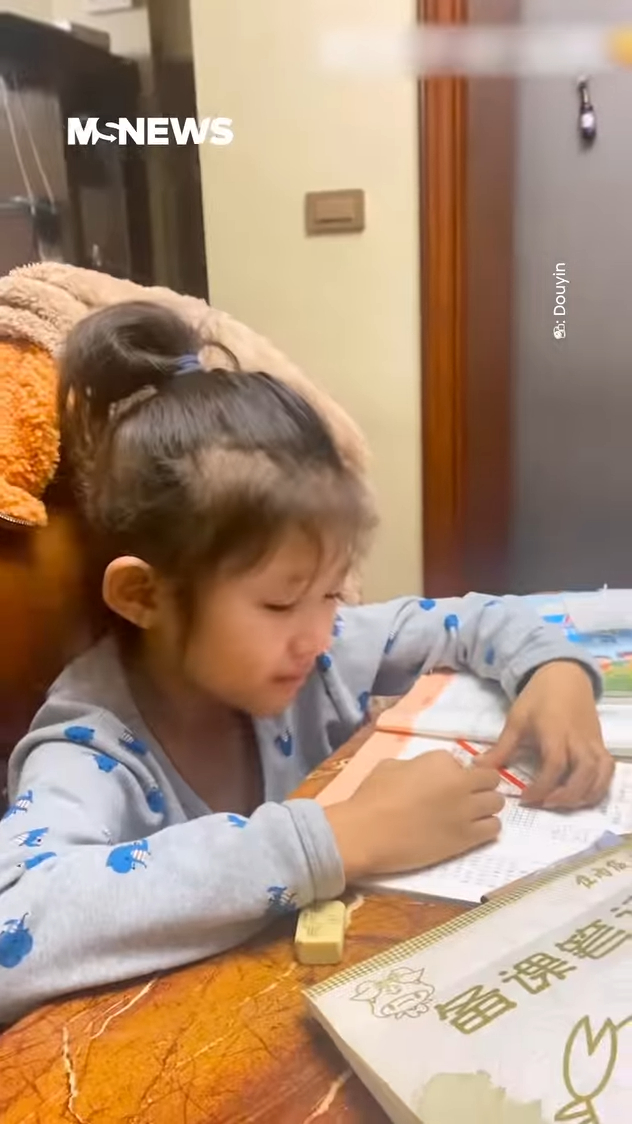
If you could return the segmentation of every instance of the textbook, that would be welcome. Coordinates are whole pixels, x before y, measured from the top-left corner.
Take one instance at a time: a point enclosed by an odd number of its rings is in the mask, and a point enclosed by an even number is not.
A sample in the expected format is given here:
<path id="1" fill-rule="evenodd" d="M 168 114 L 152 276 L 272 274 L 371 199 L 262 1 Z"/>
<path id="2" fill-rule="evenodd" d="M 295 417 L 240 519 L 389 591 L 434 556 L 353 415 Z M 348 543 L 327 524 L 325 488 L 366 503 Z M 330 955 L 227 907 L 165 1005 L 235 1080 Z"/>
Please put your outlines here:
<path id="1" fill-rule="evenodd" d="M 484 680 L 469 672 L 436 671 L 421 676 L 406 695 L 393 706 L 381 714 L 377 723 L 379 729 L 395 733 L 424 735 L 450 739 L 463 738 L 489 744 L 497 741 L 506 722 L 510 704 L 501 687 L 495 682 Z M 603 699 L 597 707 L 604 743 L 615 757 L 632 757 L 632 699 Z"/>
<path id="2" fill-rule="evenodd" d="M 524 599 L 533 606 L 544 620 L 561 628 L 569 640 L 584 647 L 598 663 L 604 678 L 604 699 L 632 699 L 632 590 L 612 590 L 606 588 L 592 592 L 527 595 Z"/>
<path id="3" fill-rule="evenodd" d="M 561 871 L 551 871 L 437 928 L 332 977 L 306 991 L 307 1006 L 394 1124 L 628 1124 L 632 1117 L 632 844 L 622 844 L 593 856 L 580 858 Z"/>

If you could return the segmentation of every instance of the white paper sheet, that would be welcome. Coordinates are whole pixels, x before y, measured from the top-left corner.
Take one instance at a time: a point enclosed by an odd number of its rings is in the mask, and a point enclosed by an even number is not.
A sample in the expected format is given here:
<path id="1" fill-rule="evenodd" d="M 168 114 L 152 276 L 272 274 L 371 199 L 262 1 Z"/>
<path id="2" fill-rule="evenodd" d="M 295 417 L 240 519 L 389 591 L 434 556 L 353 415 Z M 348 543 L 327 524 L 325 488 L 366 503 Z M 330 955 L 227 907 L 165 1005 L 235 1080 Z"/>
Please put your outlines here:
<path id="1" fill-rule="evenodd" d="M 632 590 L 623 590 L 605 589 L 591 594 L 565 594 L 563 599 L 568 614 L 571 619 L 578 633 L 596 633 L 610 631 L 626 630 L 632 628 Z"/>
<path id="2" fill-rule="evenodd" d="M 525 807 L 517 798 L 508 799 L 501 815 L 502 831 L 498 841 L 458 858 L 421 871 L 390 877 L 373 878 L 366 883 L 372 888 L 407 893 L 419 897 L 427 896 L 476 903 L 485 895 L 521 878 L 532 874 L 588 848 L 607 832 L 621 834 L 632 831 L 632 765 L 618 762 L 609 798 L 597 809 L 558 813 Z M 436 740 L 412 736 L 399 757 L 410 758 L 438 749 Z M 460 749 L 447 743 L 446 747 L 459 759 L 467 760 Z M 515 791 L 503 784 L 502 791 L 515 797 Z"/>

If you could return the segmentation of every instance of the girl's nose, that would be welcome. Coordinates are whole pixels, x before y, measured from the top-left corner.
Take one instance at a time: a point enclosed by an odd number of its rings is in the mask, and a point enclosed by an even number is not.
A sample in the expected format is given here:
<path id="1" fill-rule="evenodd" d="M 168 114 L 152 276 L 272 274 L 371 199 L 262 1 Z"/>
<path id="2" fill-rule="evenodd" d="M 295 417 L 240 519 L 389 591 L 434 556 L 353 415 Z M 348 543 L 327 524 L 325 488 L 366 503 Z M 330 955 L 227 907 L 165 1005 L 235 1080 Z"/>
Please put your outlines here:
<path id="1" fill-rule="evenodd" d="M 329 647 L 331 640 L 332 622 L 328 619 L 325 621 L 317 620 L 297 633 L 294 639 L 293 650 L 301 659 L 312 661 Z"/>

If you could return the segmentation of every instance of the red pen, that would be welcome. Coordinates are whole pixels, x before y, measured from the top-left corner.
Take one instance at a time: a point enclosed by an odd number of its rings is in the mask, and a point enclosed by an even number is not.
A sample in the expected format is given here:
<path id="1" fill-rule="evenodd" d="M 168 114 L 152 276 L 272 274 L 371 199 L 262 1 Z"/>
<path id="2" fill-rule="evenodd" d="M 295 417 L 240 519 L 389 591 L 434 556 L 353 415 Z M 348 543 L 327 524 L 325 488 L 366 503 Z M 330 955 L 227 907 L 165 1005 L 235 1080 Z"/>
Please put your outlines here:
<path id="1" fill-rule="evenodd" d="M 504 779 L 515 786 L 521 791 L 526 791 L 527 785 L 513 774 L 503 769 L 499 769 L 498 772 Z M 477 757 L 481 755 L 479 750 L 475 749 L 471 744 L 458 738 L 456 744 L 467 752 L 472 756 Z"/>

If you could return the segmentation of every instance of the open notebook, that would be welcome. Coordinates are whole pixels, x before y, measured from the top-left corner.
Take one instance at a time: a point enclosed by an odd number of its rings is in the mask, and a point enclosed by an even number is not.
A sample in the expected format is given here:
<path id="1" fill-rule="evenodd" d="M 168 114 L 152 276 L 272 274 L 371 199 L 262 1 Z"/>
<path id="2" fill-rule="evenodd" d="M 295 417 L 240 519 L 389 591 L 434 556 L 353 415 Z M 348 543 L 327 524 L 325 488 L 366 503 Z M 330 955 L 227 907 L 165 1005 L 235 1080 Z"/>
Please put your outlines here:
<path id="1" fill-rule="evenodd" d="M 309 1008 L 395 1124 L 558 1124 L 627 1124 L 632 1118 L 632 845 L 622 845 L 553 873 L 369 961 L 347 969 L 306 992 Z"/>
<path id="2" fill-rule="evenodd" d="M 447 671 L 421 676 L 410 691 L 395 706 L 384 712 L 378 721 L 378 728 L 395 732 L 425 735 L 446 738 L 466 738 L 489 744 L 497 740 L 504 726 L 509 708 L 509 701 L 500 687 L 494 682 L 483 680 L 468 672 L 451 672 Z M 602 700 L 598 708 L 604 742 L 614 756 L 632 759 L 632 702 L 624 699 L 617 701 Z"/>
<path id="3" fill-rule="evenodd" d="M 519 802 L 520 790 L 502 780 L 500 789 L 508 798 L 501 814 L 502 830 L 498 840 L 458 858 L 421 870 L 395 876 L 380 876 L 362 881 L 369 889 L 406 893 L 419 898 L 433 897 L 475 904 L 494 891 L 584 850 L 605 834 L 622 835 L 632 831 L 632 765 L 618 762 L 608 799 L 599 808 L 563 814 L 525 807 Z M 466 764 L 470 757 L 454 742 L 379 731 L 371 736 L 345 768 L 316 798 L 324 807 L 347 799 L 380 761 L 394 757 L 408 758 L 439 749 L 447 749 Z M 522 777 L 527 775 L 525 771 L 516 768 L 515 773 Z"/>

